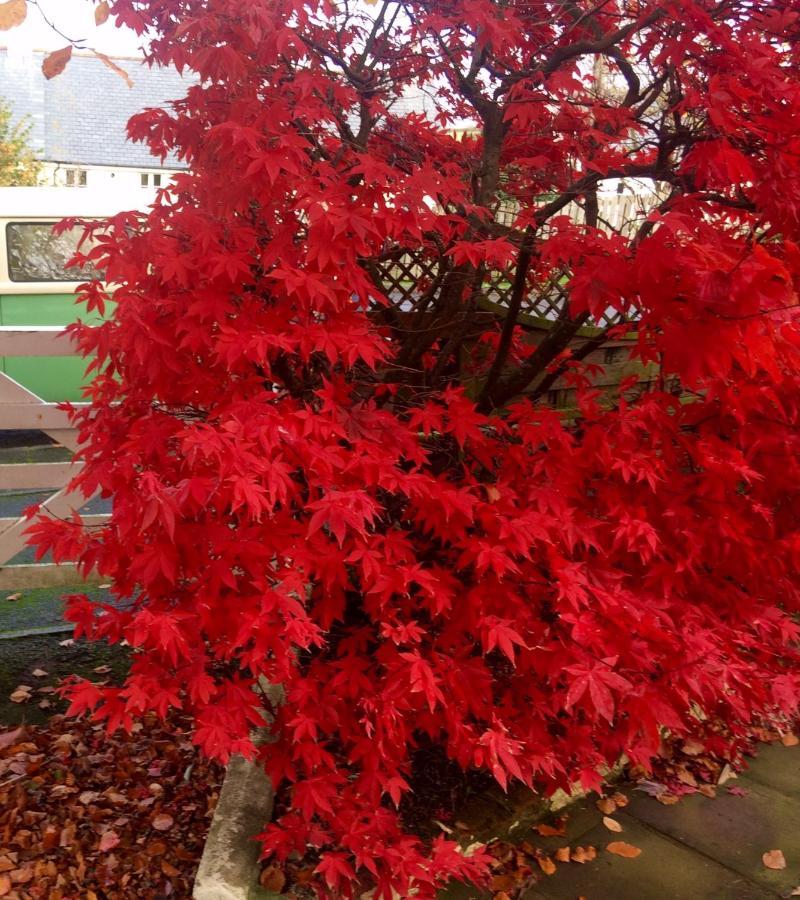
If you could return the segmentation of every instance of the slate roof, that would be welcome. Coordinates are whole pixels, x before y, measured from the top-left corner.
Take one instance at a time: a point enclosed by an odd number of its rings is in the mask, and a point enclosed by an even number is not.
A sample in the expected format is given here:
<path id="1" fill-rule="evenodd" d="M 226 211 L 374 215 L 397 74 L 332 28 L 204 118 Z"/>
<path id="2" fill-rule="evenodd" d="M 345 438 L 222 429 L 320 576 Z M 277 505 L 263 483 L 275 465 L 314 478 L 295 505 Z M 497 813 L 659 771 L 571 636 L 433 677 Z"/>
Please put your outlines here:
<path id="1" fill-rule="evenodd" d="M 169 101 L 184 97 L 192 77 L 183 77 L 171 68 L 150 68 L 135 59 L 114 59 L 128 73 L 134 84 L 130 89 L 123 79 L 90 54 L 75 53 L 62 74 L 48 81 L 40 71 L 44 52 L 22 53 L 0 47 L 0 96 L 10 105 L 15 117 L 27 116 L 32 126 L 31 141 L 38 156 L 44 161 L 88 165 L 126 166 L 142 168 L 185 168 L 177 159 L 168 157 L 164 163 L 152 156 L 145 145 L 128 141 L 125 126 L 130 116 L 146 107 L 167 106 Z"/>

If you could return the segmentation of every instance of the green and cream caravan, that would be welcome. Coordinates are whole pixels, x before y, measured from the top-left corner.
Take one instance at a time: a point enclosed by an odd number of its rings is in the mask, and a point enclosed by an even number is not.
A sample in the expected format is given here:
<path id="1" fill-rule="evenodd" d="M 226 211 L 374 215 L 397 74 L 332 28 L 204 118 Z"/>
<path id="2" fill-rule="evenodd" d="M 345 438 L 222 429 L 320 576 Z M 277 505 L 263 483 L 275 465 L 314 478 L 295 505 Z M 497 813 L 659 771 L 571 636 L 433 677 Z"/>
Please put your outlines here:
<path id="1" fill-rule="evenodd" d="M 0 188 L 0 326 L 62 326 L 79 319 L 91 321 L 84 308 L 76 303 L 74 293 L 78 284 L 86 280 L 86 275 L 65 266 L 75 251 L 82 230 L 77 228 L 57 236 L 51 232 L 55 223 L 66 217 L 104 218 L 125 209 L 145 208 L 152 200 L 153 192 L 144 189 L 134 193 L 97 192 L 78 188 Z M 0 357 L 0 370 L 46 401 L 80 400 L 86 362 L 82 358 L 65 356 L 15 357 Z"/>

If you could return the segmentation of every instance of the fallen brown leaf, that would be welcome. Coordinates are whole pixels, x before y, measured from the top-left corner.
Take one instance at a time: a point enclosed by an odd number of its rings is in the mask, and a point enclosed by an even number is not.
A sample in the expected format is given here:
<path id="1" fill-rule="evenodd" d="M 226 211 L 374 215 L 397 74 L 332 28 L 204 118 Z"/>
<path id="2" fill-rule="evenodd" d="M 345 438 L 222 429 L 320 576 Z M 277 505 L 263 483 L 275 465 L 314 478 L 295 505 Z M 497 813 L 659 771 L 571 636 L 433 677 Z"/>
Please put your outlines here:
<path id="1" fill-rule="evenodd" d="M 616 792 L 610 796 L 618 808 L 623 808 L 627 806 L 629 802 L 628 797 L 624 794 L 620 792 Z"/>
<path id="2" fill-rule="evenodd" d="M 569 846 L 564 847 L 558 848 L 555 852 L 555 859 L 560 862 L 570 862 L 571 851 Z"/>
<path id="3" fill-rule="evenodd" d="M 543 857 L 537 857 L 537 862 L 543 873 L 549 876 L 554 874 L 557 868 L 555 863 L 548 855 Z"/>
<path id="4" fill-rule="evenodd" d="M 27 864 L 26 866 L 13 870 L 9 873 L 12 883 L 17 884 L 26 884 L 33 880 L 34 874 L 33 867 Z"/>
<path id="5" fill-rule="evenodd" d="M 493 892 L 512 890 L 516 887 L 516 881 L 512 875 L 508 874 L 499 874 L 494 876 L 491 881 L 491 888 Z M 264 879 L 271 876 L 270 871 L 278 867 L 274 866 L 269 866 L 262 870 L 260 884 L 265 887 Z M 278 873 L 283 874 L 278 868 Z"/>
<path id="6" fill-rule="evenodd" d="M 10 601 L 12 602 L 16 601 L 20 599 L 22 595 L 21 593 L 13 593 L 5 597 L 6 601 Z"/>
<path id="7" fill-rule="evenodd" d="M 678 796 L 668 793 L 663 793 L 656 796 L 656 800 L 663 805 L 673 805 L 678 803 L 680 798 Z"/>
<path id="8" fill-rule="evenodd" d="M 786 861 L 783 852 L 780 850 L 773 850 L 765 852 L 762 856 L 762 860 L 765 867 L 774 870 L 782 870 L 786 868 Z"/>
<path id="9" fill-rule="evenodd" d="M 177 878 L 180 874 L 180 870 L 165 860 L 161 860 L 160 867 L 163 874 L 170 878 Z M 281 890 L 277 890 L 278 894 Z"/>
<path id="10" fill-rule="evenodd" d="M 120 842 L 120 837 L 114 830 L 108 830 L 102 836 L 99 845 L 99 850 L 102 852 L 106 852 L 116 847 Z"/>
<path id="11" fill-rule="evenodd" d="M 501 891 L 493 894 L 493 900 L 511 900 L 510 896 L 506 891 Z"/>
<path id="12" fill-rule="evenodd" d="M 605 827 L 611 831 L 618 833 L 623 831 L 623 827 L 618 821 L 607 816 L 604 816 L 602 820 Z"/>
<path id="13" fill-rule="evenodd" d="M 692 756 L 696 756 L 703 752 L 705 748 L 704 744 L 694 739 L 688 739 L 683 745 L 681 749 L 684 754 Z"/>
<path id="14" fill-rule="evenodd" d="M 12 888 L 12 884 L 11 880 L 9 876 L 5 874 L 0 874 L 0 897 L 5 896 L 11 892 Z"/>
<path id="15" fill-rule="evenodd" d="M 616 811 L 617 805 L 615 801 L 612 797 L 602 797 L 596 801 L 596 806 L 603 814 L 608 815 Z"/>
<path id="16" fill-rule="evenodd" d="M 263 869 L 259 879 L 259 884 L 268 891 L 276 893 L 281 893 L 286 883 L 286 878 L 283 872 L 279 866 L 273 864 Z"/>
<path id="17" fill-rule="evenodd" d="M 710 799 L 716 798 L 716 790 L 714 786 L 709 784 L 703 784 L 698 787 L 698 792 Z"/>
<path id="18" fill-rule="evenodd" d="M 562 821 L 559 825 L 555 826 L 544 823 L 540 823 L 534 826 L 534 828 L 540 835 L 545 837 L 556 836 L 565 836 L 565 825 Z"/>
<path id="19" fill-rule="evenodd" d="M 722 769 L 717 780 L 717 784 L 720 785 L 725 784 L 729 780 L 737 777 L 730 764 L 726 763 Z"/>
<path id="20" fill-rule="evenodd" d="M 589 855 L 586 849 L 581 846 L 577 846 L 571 855 L 571 861 L 578 863 L 583 864 L 589 860 Z"/>
<path id="21" fill-rule="evenodd" d="M 16 729 L 0 734 L 0 751 L 1 751 L 19 742 L 25 733 L 24 727 L 21 726 Z"/>
<path id="22" fill-rule="evenodd" d="M 40 668 L 33 669 L 32 675 L 37 678 L 46 677 L 48 674 L 48 672 Z"/>
<path id="23" fill-rule="evenodd" d="M 159 831 L 167 831 L 174 825 L 174 819 L 168 814 L 159 814 L 153 818 L 152 823 L 153 828 Z"/>
<path id="24" fill-rule="evenodd" d="M 623 841 L 616 841 L 607 845 L 606 850 L 611 853 L 626 858 L 636 858 L 642 853 L 641 849 Z"/>
<path id="25" fill-rule="evenodd" d="M 788 747 L 797 746 L 800 742 L 800 738 L 796 735 L 792 733 L 788 733 L 781 736 L 781 741 L 784 746 Z"/>
<path id="26" fill-rule="evenodd" d="M 12 692 L 9 696 L 10 700 L 15 703 L 22 703 L 27 701 L 31 699 L 31 694 L 29 690 L 22 690 L 18 688 Z"/>

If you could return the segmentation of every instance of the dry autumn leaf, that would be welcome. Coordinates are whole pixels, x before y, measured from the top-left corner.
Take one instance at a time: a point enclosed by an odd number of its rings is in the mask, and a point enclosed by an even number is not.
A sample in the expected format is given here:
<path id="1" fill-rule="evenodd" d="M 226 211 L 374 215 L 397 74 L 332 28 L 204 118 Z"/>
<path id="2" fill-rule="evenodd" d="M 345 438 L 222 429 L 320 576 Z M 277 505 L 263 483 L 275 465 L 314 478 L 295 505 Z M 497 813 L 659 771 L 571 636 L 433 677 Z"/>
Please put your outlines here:
<path id="1" fill-rule="evenodd" d="M 783 852 L 780 850 L 773 850 L 765 852 L 762 856 L 762 860 L 765 867 L 774 870 L 782 870 L 786 868 L 786 861 Z"/>
<path id="2" fill-rule="evenodd" d="M 557 826 L 554 826 L 543 823 L 539 823 L 533 827 L 538 833 L 540 835 L 544 837 L 561 836 L 565 835 L 565 827 L 563 823 Z"/>
<path id="3" fill-rule="evenodd" d="M 20 599 L 22 595 L 20 594 L 22 593 L 14 593 L 7 596 L 5 597 L 6 601 L 14 602 Z M 1 7 L 0 10 L 1 12 Z"/>
<path id="4" fill-rule="evenodd" d="M 174 825 L 174 819 L 168 814 L 159 814 L 153 818 L 152 823 L 153 828 L 159 831 L 167 831 Z"/>
<path id="5" fill-rule="evenodd" d="M 789 733 L 781 736 L 781 741 L 784 746 L 789 747 L 796 746 L 800 743 L 800 739 L 796 734 Z"/>
<path id="6" fill-rule="evenodd" d="M 597 809 L 607 816 L 616 811 L 617 806 L 615 800 L 611 797 L 601 797 L 596 802 Z"/>
<path id="7" fill-rule="evenodd" d="M 21 24 L 25 20 L 27 13 L 27 5 L 26 0 L 8 0 L 8 2 L 0 3 L 0 31 L 9 30 Z"/>
<path id="8" fill-rule="evenodd" d="M 31 699 L 31 694 L 30 690 L 25 690 L 18 688 L 9 695 L 10 700 L 15 703 L 22 703 Z"/>
<path id="9" fill-rule="evenodd" d="M 545 856 L 543 857 L 538 857 L 537 862 L 543 873 L 547 875 L 553 875 L 556 871 L 556 863 L 549 857 Z"/>
<path id="10" fill-rule="evenodd" d="M 133 81 L 126 70 L 122 68 L 108 56 L 96 50 L 93 50 L 94 55 L 104 63 L 107 67 L 124 80 L 129 88 L 133 88 Z"/>
<path id="11" fill-rule="evenodd" d="M 271 864 L 262 870 L 259 880 L 260 885 L 267 890 L 276 893 L 281 893 L 286 883 L 286 878 L 280 867 Z"/>
<path id="12" fill-rule="evenodd" d="M 637 857 L 642 853 L 641 849 L 623 841 L 616 841 L 607 845 L 606 850 L 612 854 L 631 859 Z"/>
<path id="13" fill-rule="evenodd" d="M 99 26 L 103 24 L 108 20 L 110 13 L 110 8 L 107 0 L 103 0 L 95 9 L 94 17 L 96 25 Z"/>
<path id="14" fill-rule="evenodd" d="M 39 678 L 44 677 L 48 675 L 47 671 L 40 668 L 35 668 L 32 673 L 33 676 Z"/>
<path id="15" fill-rule="evenodd" d="M 571 850 L 569 846 L 559 848 L 555 852 L 555 859 L 560 862 L 570 862 Z"/>
<path id="16" fill-rule="evenodd" d="M 42 63 L 42 71 L 45 77 L 49 80 L 63 72 L 72 55 L 73 49 L 72 44 L 48 54 L 44 59 Z"/>
<path id="17" fill-rule="evenodd" d="M 702 743 L 694 739 L 688 739 L 683 745 L 681 749 L 684 754 L 692 756 L 696 756 L 703 752 L 705 748 Z"/>
<path id="18" fill-rule="evenodd" d="M 99 845 L 99 850 L 102 852 L 106 852 L 116 847 L 120 842 L 119 834 L 112 830 L 108 830 L 102 836 Z"/>
<path id="19" fill-rule="evenodd" d="M 663 793 L 658 795 L 655 799 L 660 803 L 664 805 L 673 805 L 678 803 L 680 798 L 678 796 L 668 793 Z"/>
<path id="20" fill-rule="evenodd" d="M 0 751 L 20 741 L 25 736 L 25 728 L 21 726 L 19 728 L 0 734 Z"/>
<path id="21" fill-rule="evenodd" d="M 604 816 L 602 820 L 603 823 L 606 828 L 613 832 L 619 833 L 623 831 L 623 827 L 618 821 L 607 816 Z"/>
<path id="22" fill-rule="evenodd" d="M 163 874 L 170 878 L 177 878 L 180 874 L 180 870 L 167 861 L 163 859 L 160 864 L 160 867 Z M 280 893 L 279 889 L 277 892 Z"/>
<path id="23" fill-rule="evenodd" d="M 0 874 L 0 897 L 6 896 L 10 892 L 12 888 L 12 884 L 11 880 L 9 876 L 5 874 Z"/>
<path id="24" fill-rule="evenodd" d="M 623 808 L 627 806 L 630 801 L 626 795 L 619 792 L 615 792 L 610 798 L 616 803 L 617 808 Z"/>

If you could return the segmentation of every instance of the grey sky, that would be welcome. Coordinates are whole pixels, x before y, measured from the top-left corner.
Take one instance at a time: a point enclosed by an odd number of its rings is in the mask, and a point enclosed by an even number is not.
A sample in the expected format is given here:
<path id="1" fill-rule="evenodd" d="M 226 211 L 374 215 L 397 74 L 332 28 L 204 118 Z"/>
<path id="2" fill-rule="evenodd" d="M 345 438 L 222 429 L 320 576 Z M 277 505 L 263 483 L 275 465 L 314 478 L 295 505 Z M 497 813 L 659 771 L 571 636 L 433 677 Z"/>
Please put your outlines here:
<path id="1" fill-rule="evenodd" d="M 45 23 L 42 12 L 66 35 L 72 39 L 85 38 L 87 47 L 91 47 L 109 55 L 141 56 L 142 39 L 128 29 L 120 29 L 115 26 L 113 17 L 100 27 L 94 25 L 94 4 L 89 0 L 36 0 L 36 4 L 29 3 L 27 19 L 21 26 L 0 35 L 0 43 L 8 47 L 11 52 L 25 53 L 35 49 L 54 50 L 64 46 L 66 42 Z"/>

